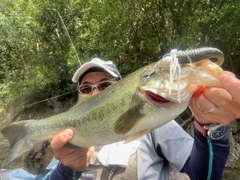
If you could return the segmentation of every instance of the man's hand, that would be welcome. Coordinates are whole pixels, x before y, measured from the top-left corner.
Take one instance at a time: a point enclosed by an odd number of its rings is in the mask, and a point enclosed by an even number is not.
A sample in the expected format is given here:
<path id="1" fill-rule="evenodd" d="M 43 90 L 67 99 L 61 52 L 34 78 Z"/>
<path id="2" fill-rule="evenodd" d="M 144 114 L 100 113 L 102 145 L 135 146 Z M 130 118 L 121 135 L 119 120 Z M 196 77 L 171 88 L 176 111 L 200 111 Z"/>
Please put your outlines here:
<path id="1" fill-rule="evenodd" d="M 240 118 L 240 80 L 235 77 L 235 75 L 229 72 L 224 72 L 220 77 L 220 82 L 222 87 L 206 87 L 200 90 L 194 94 L 190 101 L 189 106 L 192 112 L 198 121 L 202 124 L 207 124 L 215 122 L 220 124 L 227 125 L 237 118 Z"/>
<path id="2" fill-rule="evenodd" d="M 83 171 L 87 168 L 90 163 L 90 161 L 95 149 L 93 146 L 88 148 L 77 148 L 79 149 L 68 148 L 64 146 L 74 135 L 74 133 L 72 129 L 68 129 L 63 132 L 52 139 L 51 143 L 51 147 L 54 151 L 54 155 L 56 159 L 57 159 L 64 165 L 74 170 L 79 171 Z"/>

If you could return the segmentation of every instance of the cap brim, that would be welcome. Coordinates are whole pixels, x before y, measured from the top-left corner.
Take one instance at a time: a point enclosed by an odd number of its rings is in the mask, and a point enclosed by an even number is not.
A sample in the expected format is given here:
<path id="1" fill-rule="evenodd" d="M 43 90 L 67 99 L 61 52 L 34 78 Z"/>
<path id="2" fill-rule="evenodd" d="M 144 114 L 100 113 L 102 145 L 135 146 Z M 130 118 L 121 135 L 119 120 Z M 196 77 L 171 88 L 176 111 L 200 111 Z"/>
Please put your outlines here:
<path id="1" fill-rule="evenodd" d="M 102 65 L 96 63 L 90 62 L 89 62 L 85 64 L 78 69 L 73 76 L 72 81 L 76 83 L 78 83 L 79 80 L 83 73 L 87 71 L 89 69 L 93 67 L 99 67 L 103 69 L 113 77 L 116 78 L 119 76 L 114 72 L 108 69 Z"/>

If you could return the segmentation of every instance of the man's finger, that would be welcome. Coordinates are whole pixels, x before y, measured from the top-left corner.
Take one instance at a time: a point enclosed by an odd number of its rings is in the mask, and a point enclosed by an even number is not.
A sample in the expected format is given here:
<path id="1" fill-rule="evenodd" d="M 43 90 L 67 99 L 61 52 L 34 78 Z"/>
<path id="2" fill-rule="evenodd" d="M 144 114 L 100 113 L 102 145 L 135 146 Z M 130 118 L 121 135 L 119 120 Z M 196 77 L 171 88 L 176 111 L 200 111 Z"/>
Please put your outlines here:
<path id="1" fill-rule="evenodd" d="M 223 88 L 227 90 L 233 98 L 235 102 L 240 102 L 239 91 L 240 93 L 240 80 L 236 78 L 235 77 L 228 74 L 224 74 L 220 76 L 220 83 L 221 83 Z M 234 87 L 236 88 L 233 88 Z"/>
<path id="2" fill-rule="evenodd" d="M 52 139 L 51 144 L 52 149 L 56 150 L 62 148 L 74 135 L 74 133 L 72 129 L 66 129 L 66 130 Z"/>
<path id="3" fill-rule="evenodd" d="M 235 77 L 237 76 L 233 73 L 229 71 L 224 71 L 223 75 L 224 74 L 227 74 L 232 76 Z"/>

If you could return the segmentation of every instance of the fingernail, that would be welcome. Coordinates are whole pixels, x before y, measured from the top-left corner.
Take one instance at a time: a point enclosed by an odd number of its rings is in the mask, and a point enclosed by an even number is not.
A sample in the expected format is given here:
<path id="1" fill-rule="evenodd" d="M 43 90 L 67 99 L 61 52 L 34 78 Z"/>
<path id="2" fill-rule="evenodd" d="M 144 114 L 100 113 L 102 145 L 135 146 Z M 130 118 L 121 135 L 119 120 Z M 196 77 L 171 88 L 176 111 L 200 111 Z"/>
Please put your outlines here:
<path id="1" fill-rule="evenodd" d="M 72 129 L 67 129 L 65 132 L 66 136 L 70 137 L 70 139 L 73 135 L 74 134 Z"/>
<path id="2" fill-rule="evenodd" d="M 220 81 L 224 81 L 230 76 L 227 74 L 222 74 L 220 77 Z"/>

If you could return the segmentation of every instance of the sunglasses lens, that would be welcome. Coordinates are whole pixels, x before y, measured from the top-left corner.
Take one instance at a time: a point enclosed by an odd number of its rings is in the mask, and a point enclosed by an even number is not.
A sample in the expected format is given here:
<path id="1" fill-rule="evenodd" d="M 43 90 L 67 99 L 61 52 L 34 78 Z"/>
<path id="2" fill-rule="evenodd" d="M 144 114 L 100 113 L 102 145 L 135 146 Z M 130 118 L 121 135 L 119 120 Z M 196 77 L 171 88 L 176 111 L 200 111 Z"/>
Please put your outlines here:
<path id="1" fill-rule="evenodd" d="M 99 90 L 97 91 L 102 91 L 115 82 L 111 81 L 104 81 L 99 83 L 94 85 L 88 84 L 81 85 L 79 88 L 79 93 L 86 94 L 91 94 L 93 89 L 93 88 L 97 88 Z"/>
<path id="2" fill-rule="evenodd" d="M 114 82 L 103 82 L 99 84 L 98 85 L 97 87 L 99 91 L 102 91 L 112 84 Z"/>
<path id="3" fill-rule="evenodd" d="M 88 85 L 83 85 L 79 87 L 79 92 L 83 94 L 90 94 L 92 90 L 92 86 Z"/>

